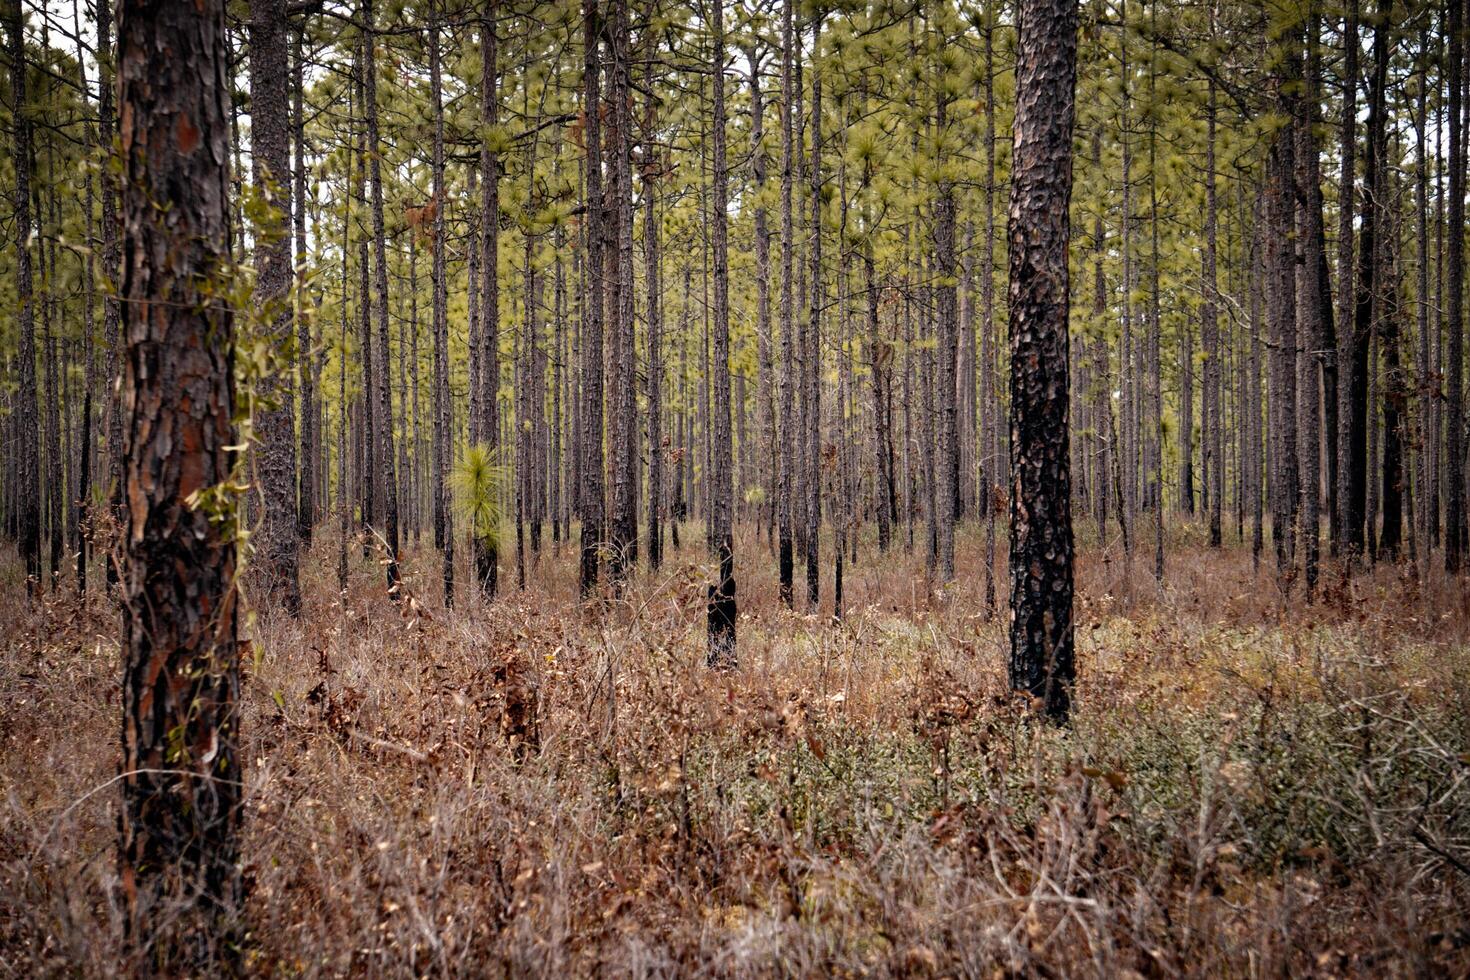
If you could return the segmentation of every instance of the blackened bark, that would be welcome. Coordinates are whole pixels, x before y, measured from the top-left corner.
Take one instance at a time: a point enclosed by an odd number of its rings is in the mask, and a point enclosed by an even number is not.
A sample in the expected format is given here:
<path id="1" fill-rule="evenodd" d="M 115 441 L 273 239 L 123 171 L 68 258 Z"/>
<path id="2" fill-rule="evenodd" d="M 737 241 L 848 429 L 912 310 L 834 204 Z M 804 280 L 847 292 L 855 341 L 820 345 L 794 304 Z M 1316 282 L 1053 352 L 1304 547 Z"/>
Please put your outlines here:
<path id="1" fill-rule="evenodd" d="M 229 79 L 224 3 L 166 4 L 129 0 L 120 6 L 118 59 L 125 256 L 121 286 L 125 354 L 121 387 L 124 434 L 125 564 L 123 579 L 123 705 L 119 873 L 127 908 L 128 937 L 141 971 L 217 973 L 234 954 L 228 931 L 242 895 L 237 843 L 241 799 L 238 739 L 234 499 L 209 493 L 231 476 L 230 446 L 234 444 L 231 321 L 227 307 L 208 287 L 228 272 Z"/>
<path id="2" fill-rule="evenodd" d="M 724 35 L 721 4 L 712 4 L 711 26 L 714 40 L 713 60 L 713 88 L 712 277 L 713 281 L 712 366 L 712 425 L 710 505 L 711 509 L 711 556 L 717 563 L 717 579 L 709 588 L 708 621 L 708 662 L 711 667 L 730 670 L 737 665 L 736 638 L 736 587 L 733 546 L 733 481 L 732 462 L 727 233 L 727 180 L 724 83 Z"/>
<path id="3" fill-rule="evenodd" d="M 1368 482 L 1368 428 L 1370 422 L 1368 392 L 1369 357 L 1374 329 L 1375 299 L 1381 274 L 1379 233 L 1382 215 L 1382 197 L 1385 187 L 1382 149 L 1385 129 L 1385 104 L 1389 50 L 1388 1 L 1380 0 L 1380 23 L 1374 27 L 1373 66 L 1369 84 L 1369 109 L 1364 155 L 1364 181 L 1361 206 L 1355 301 L 1352 326 L 1343 325 L 1349 336 L 1350 357 L 1346 366 L 1346 400 L 1348 408 L 1346 446 L 1340 465 L 1345 468 L 1348 494 L 1344 512 L 1343 540 L 1345 556 L 1350 564 L 1363 553 L 1366 537 Z"/>
<path id="4" fill-rule="evenodd" d="M 1013 137 L 1013 179 L 1008 227 L 1011 376 L 1011 651 L 1008 674 L 1011 686 L 1041 699 L 1050 718 L 1066 720 L 1074 677 L 1073 584 L 1073 541 L 1070 503 L 1068 353 L 1069 274 L 1068 253 L 1076 65 L 1077 6 L 1074 0 L 1022 0 L 1019 13 L 1016 73 L 1017 98 Z"/>

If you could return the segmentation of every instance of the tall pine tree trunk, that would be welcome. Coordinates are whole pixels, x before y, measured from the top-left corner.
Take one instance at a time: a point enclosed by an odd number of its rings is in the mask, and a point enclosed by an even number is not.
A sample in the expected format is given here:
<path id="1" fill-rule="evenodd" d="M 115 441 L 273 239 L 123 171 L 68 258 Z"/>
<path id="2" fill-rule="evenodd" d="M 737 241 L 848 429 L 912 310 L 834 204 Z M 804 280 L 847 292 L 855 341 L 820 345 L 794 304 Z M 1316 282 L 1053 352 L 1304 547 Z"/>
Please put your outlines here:
<path id="1" fill-rule="evenodd" d="M 432 271 L 434 354 L 434 390 L 433 405 L 434 427 L 433 493 L 435 539 L 442 552 L 443 595 L 446 606 L 454 605 L 454 556 L 455 544 L 451 503 L 447 484 L 453 448 L 452 415 L 449 393 L 449 365 L 445 252 L 444 180 L 445 176 L 444 117 L 442 93 L 439 14 L 436 6 L 428 30 L 433 127 L 432 222 Z M 381 221 L 380 211 L 375 220 Z"/>
<path id="2" fill-rule="evenodd" d="M 286 0 L 250 0 L 251 165 L 256 192 L 271 205 L 270 227 L 256 236 L 255 263 L 257 271 L 253 299 L 256 309 L 269 319 L 264 336 L 256 339 L 273 347 L 289 347 L 292 330 L 291 286 L 290 125 L 288 94 L 288 26 Z M 260 444 L 255 466 L 263 499 L 261 527 L 255 536 L 258 568 L 267 589 L 292 616 L 298 614 L 301 600 L 298 572 L 299 546 L 294 406 L 288 370 L 265 377 L 261 395 L 270 406 L 261 412 L 255 426 Z"/>
<path id="3" fill-rule="evenodd" d="M 499 447 L 499 282 L 498 277 L 499 247 L 499 158 L 491 139 L 482 139 L 480 153 L 481 184 L 480 219 L 481 281 L 470 286 L 480 290 L 480 336 L 481 358 L 477 379 L 480 386 L 477 402 L 481 413 L 474 428 L 493 459 Z M 498 124 L 498 41 L 496 19 L 499 3 L 492 0 L 485 5 L 479 27 L 482 63 L 480 85 L 480 120 L 483 127 L 490 129 Z M 495 597 L 498 584 L 498 557 L 496 536 L 482 537 L 477 535 L 474 546 L 476 578 L 482 596 L 487 599 Z"/>
<path id="4" fill-rule="evenodd" d="M 296 356 L 300 388 L 300 451 L 298 475 L 297 516 L 297 534 L 303 543 L 310 543 L 316 520 L 317 493 L 316 478 L 317 461 L 323 450 L 317 419 L 316 372 L 312 363 L 313 353 L 310 334 L 310 319 L 305 308 L 306 296 L 298 290 L 294 307 L 297 335 Z M 303 36 L 307 28 L 304 22 L 292 31 L 291 84 L 291 121 L 294 164 L 292 171 L 292 198 L 294 225 L 294 257 L 291 264 L 297 269 L 304 269 L 307 258 L 306 170 L 305 148 Z"/>
<path id="5" fill-rule="evenodd" d="M 713 157 L 712 220 L 713 285 L 712 364 L 713 425 L 711 455 L 711 556 L 717 563 L 717 579 L 709 588 L 708 625 L 708 663 L 715 668 L 730 669 L 736 665 L 736 623 L 737 607 L 733 544 L 733 475 L 732 470 L 730 366 L 727 234 L 727 191 L 724 80 L 724 35 L 721 4 L 712 5 L 713 60 L 713 116 L 712 153 Z"/>
<path id="6" fill-rule="evenodd" d="M 40 529 L 40 466 L 32 258 L 29 250 L 34 227 L 31 214 L 31 129 L 27 99 L 27 73 L 21 0 L 6 0 L 6 19 L 11 67 L 11 97 L 14 103 L 14 166 L 16 182 L 14 208 L 16 288 L 20 335 L 17 386 L 19 443 L 17 447 L 20 551 L 28 579 L 37 587 L 41 582 Z"/>
<path id="7" fill-rule="evenodd" d="M 602 237 L 602 161 L 600 111 L 600 55 L 601 20 L 597 0 L 583 0 L 584 41 L 584 115 L 586 239 L 586 287 L 583 294 L 584 324 L 582 371 L 583 420 L 580 435 L 582 448 L 581 481 L 582 516 L 579 591 L 584 600 L 592 596 L 597 586 L 604 517 L 603 413 L 603 287 L 604 263 Z"/>
<path id="8" fill-rule="evenodd" d="M 950 582 L 954 576 L 956 506 L 958 498 L 957 370 L 958 346 L 958 314 L 956 285 L 956 223 L 954 187 L 947 177 L 941 177 L 934 209 L 934 238 L 937 284 L 938 347 L 937 354 L 938 377 L 936 381 L 939 403 L 937 491 L 934 500 L 938 513 L 938 573 L 940 583 Z M 947 125 L 947 99 L 942 93 L 937 109 L 937 143 L 942 146 Z"/>
<path id="9" fill-rule="evenodd" d="M 399 560 L 398 491 L 394 454 L 394 426 L 391 397 L 389 342 L 389 302 L 377 95 L 377 80 L 372 1 L 364 0 L 363 13 L 368 33 L 365 43 L 365 101 L 373 230 L 373 308 L 377 320 L 375 390 L 368 395 L 376 400 L 378 477 L 376 486 L 383 506 L 386 584 L 389 596 L 395 601 L 399 598 Z M 442 113 L 436 109 L 436 173 L 439 183 L 435 190 L 436 218 L 442 230 L 442 168 Z M 430 25 L 433 69 L 437 73 L 437 25 Z M 452 546 L 446 543 L 446 550 L 452 553 Z"/>
<path id="10" fill-rule="evenodd" d="M 161 5 L 125 1 L 120 9 L 118 59 L 125 256 L 120 291 L 126 348 L 121 382 L 126 524 L 124 528 L 122 738 L 119 875 L 126 904 L 128 938 L 140 972 L 225 972 L 236 955 L 230 933 L 243 894 L 237 840 L 241 802 L 234 544 L 229 517 L 237 502 L 211 489 L 231 478 L 234 443 L 232 322 L 227 307 L 208 287 L 229 272 L 228 168 L 230 78 L 223 2 Z M 203 507 L 190 504 L 196 494 L 206 494 Z"/>
<path id="11" fill-rule="evenodd" d="M 1449 141 L 1449 184 L 1447 261 L 1448 298 L 1446 400 L 1444 425 L 1445 433 L 1445 568 L 1450 574 L 1459 573 L 1465 564 L 1467 541 L 1465 471 L 1463 366 L 1464 346 L 1464 239 L 1466 176 L 1466 160 L 1463 111 L 1464 105 L 1464 5 L 1456 0 L 1447 0 L 1449 44 L 1448 87 Z"/>
<path id="12" fill-rule="evenodd" d="M 1073 656 L 1073 543 L 1070 502 L 1068 352 L 1069 273 L 1068 254 L 1076 64 L 1077 0 L 1021 0 L 1018 28 L 1012 190 L 1008 224 L 1012 439 L 1010 686 L 1040 699 L 1050 718 L 1067 718 L 1075 670 Z"/>
<path id="13" fill-rule="evenodd" d="M 781 600 L 789 609 L 794 603 L 794 544 L 796 439 L 794 405 L 797 385 L 794 334 L 794 190 L 795 142 L 794 135 L 796 91 L 794 81 L 794 0 L 782 0 L 782 96 L 781 115 L 782 137 L 781 182 L 781 350 L 779 481 L 778 490 L 778 589 Z"/>

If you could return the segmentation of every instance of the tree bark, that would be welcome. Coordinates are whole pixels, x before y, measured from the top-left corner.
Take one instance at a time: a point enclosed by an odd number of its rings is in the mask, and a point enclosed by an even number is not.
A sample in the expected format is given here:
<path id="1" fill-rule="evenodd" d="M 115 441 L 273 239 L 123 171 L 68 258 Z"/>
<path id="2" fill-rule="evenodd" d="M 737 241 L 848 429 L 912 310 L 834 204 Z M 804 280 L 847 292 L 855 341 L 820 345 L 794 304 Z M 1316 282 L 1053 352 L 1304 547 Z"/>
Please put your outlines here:
<path id="1" fill-rule="evenodd" d="M 718 564 L 717 580 L 709 586 L 708 623 L 708 662 L 711 667 L 731 670 L 737 665 L 736 640 L 737 603 L 733 545 L 733 480 L 732 465 L 727 233 L 727 180 L 724 83 L 725 40 L 720 2 L 710 6 L 713 38 L 712 233 L 713 294 L 712 359 L 713 416 L 710 501 L 711 509 L 711 556 Z"/>
<path id="2" fill-rule="evenodd" d="M 454 555 L 455 545 L 451 504 L 447 482 L 452 459 L 452 420 L 449 393 L 449 365 L 445 253 L 444 182 L 445 174 L 444 121 L 440 53 L 440 21 L 436 7 L 428 30 L 433 131 L 432 218 L 432 270 L 434 353 L 435 372 L 433 410 L 435 424 L 433 485 L 435 538 L 443 556 L 442 571 L 444 601 L 446 606 L 454 605 Z"/>
<path id="3" fill-rule="evenodd" d="M 1076 65 L 1077 6 L 1075 0 L 1022 0 L 1019 12 L 1016 72 L 1016 111 L 1013 129 L 1013 178 L 1008 227 L 1011 378 L 1011 608 L 1009 679 L 1012 687 L 1040 698 L 1050 718 L 1066 720 L 1074 677 L 1073 586 L 1073 541 L 1070 502 L 1068 352 L 1069 273 L 1068 253 Z"/>
<path id="4" fill-rule="evenodd" d="M 958 315 L 956 283 L 956 212 L 953 183 L 944 174 L 945 161 L 940 160 L 941 175 L 934 207 L 934 241 L 937 284 L 938 348 L 937 352 L 939 413 L 937 491 L 933 500 L 938 514 L 938 577 L 940 583 L 949 583 L 954 577 L 955 525 L 957 517 L 959 451 L 957 425 Z M 936 144 L 942 148 L 948 122 L 947 96 L 940 93 L 936 118 Z"/>
<path id="5" fill-rule="evenodd" d="M 298 291 L 295 301 L 295 313 L 297 336 L 297 364 L 300 381 L 300 445 L 297 528 L 300 541 L 309 545 L 314 530 L 317 504 L 316 467 L 323 448 L 317 418 L 318 408 L 316 390 L 318 379 L 312 360 L 313 353 L 310 334 L 310 321 L 305 308 L 306 296 Z M 295 158 L 292 170 L 292 196 L 295 243 L 293 265 L 298 270 L 303 269 L 308 259 L 307 241 L 306 185 L 303 36 L 307 28 L 304 21 L 292 34 L 291 83 L 292 94 L 291 123 Z"/>
<path id="6" fill-rule="evenodd" d="M 586 265 L 587 287 L 584 293 L 584 324 L 582 374 L 583 421 L 581 428 L 582 459 L 581 474 L 582 523 L 579 592 L 583 599 L 591 598 L 597 587 L 604 518 L 603 409 L 603 312 L 602 297 L 604 267 L 602 241 L 602 163 L 600 113 L 601 108 L 599 40 L 602 32 L 597 0 L 583 0 L 584 40 L 584 115 L 586 238 Z"/>
<path id="7" fill-rule="evenodd" d="M 1348 493 L 1343 531 L 1346 557 L 1350 565 L 1363 553 L 1370 516 L 1367 512 L 1368 488 L 1368 432 L 1371 420 L 1368 393 L 1371 344 L 1375 326 L 1375 297 L 1379 288 L 1381 201 L 1385 187 L 1382 158 L 1390 29 L 1387 2 L 1381 2 L 1379 14 L 1386 21 L 1374 26 L 1373 65 L 1369 86 L 1369 110 L 1364 151 L 1364 184 L 1362 193 L 1354 311 L 1351 330 L 1347 329 L 1350 355 L 1346 366 L 1347 444 L 1341 465 L 1346 471 Z"/>
<path id="8" fill-rule="evenodd" d="M 1465 217 L 1466 169 L 1463 108 L 1464 62 L 1464 5 L 1454 0 L 1446 0 L 1448 11 L 1449 56 L 1448 79 L 1448 112 L 1450 119 L 1449 184 L 1447 260 L 1448 297 L 1446 402 L 1445 411 L 1445 569 L 1452 574 L 1459 573 L 1465 564 L 1467 541 L 1464 427 L 1464 268 L 1463 250 Z"/>
<path id="9" fill-rule="evenodd" d="M 646 305 L 648 360 L 646 388 L 648 440 L 647 555 L 650 569 L 657 570 L 662 562 L 663 461 L 665 452 L 662 411 L 663 375 L 662 345 L 662 288 L 659 241 L 658 182 L 663 175 L 662 162 L 656 140 L 656 102 L 650 98 L 645 109 L 645 143 L 642 179 L 644 213 L 643 245 L 647 291 Z M 757 252 L 760 256 L 762 245 L 760 239 L 764 219 L 762 211 L 757 218 Z M 763 310 L 768 305 L 765 298 L 765 285 L 762 281 L 760 305 Z M 650 64 L 648 81 L 651 85 L 654 67 Z M 767 359 L 770 351 L 767 344 L 764 348 Z M 650 49 L 649 60 L 653 60 L 654 52 Z M 763 405 L 769 395 L 762 395 Z M 755 91 L 758 106 L 758 86 Z"/>
<path id="10" fill-rule="evenodd" d="M 781 601 L 790 609 L 794 604 L 794 520 L 796 431 L 794 410 L 796 379 L 793 301 L 795 250 L 793 203 L 795 150 L 794 125 L 796 93 L 794 83 L 794 0 L 782 0 L 782 93 L 781 116 L 782 138 L 781 181 L 781 345 L 782 349 L 778 505 L 778 588 Z"/>
<path id="11" fill-rule="evenodd" d="M 499 156 L 491 139 L 481 140 L 480 158 L 481 180 L 480 223 L 481 281 L 470 288 L 480 288 L 480 343 L 482 353 L 478 379 L 480 386 L 478 401 L 480 416 L 476 423 L 476 433 L 494 459 L 499 447 L 499 290 L 498 273 L 499 251 Z M 479 30 L 482 61 L 480 85 L 480 122 L 488 130 L 498 125 L 498 41 L 497 30 L 498 0 L 491 0 L 485 7 Z M 482 596 L 488 600 L 495 596 L 498 584 L 498 546 L 494 535 L 486 539 L 476 536 L 474 548 L 476 577 Z"/>
<path id="12" fill-rule="evenodd" d="M 236 503 L 221 486 L 231 477 L 234 433 L 232 323 L 227 307 L 207 286 L 230 271 L 228 209 L 229 81 L 224 4 L 216 0 L 177 5 L 126 1 L 120 7 L 118 58 L 125 252 L 120 290 L 126 346 L 121 387 L 124 436 L 125 566 L 122 587 L 123 706 L 119 874 L 126 903 L 128 939 L 142 971 L 217 973 L 234 959 L 232 926 L 242 894 L 237 841 L 241 812 L 235 574 Z"/>
<path id="13" fill-rule="evenodd" d="M 376 396 L 378 488 L 383 506 L 386 584 L 389 597 L 396 602 L 399 597 L 399 531 L 398 492 L 394 453 L 394 430 L 391 395 L 389 344 L 389 300 L 382 184 L 372 0 L 363 0 L 363 17 L 367 27 L 365 70 L 366 97 L 365 101 L 373 230 L 374 285 L 373 306 L 377 322 L 376 367 Z M 436 202 L 443 202 L 442 183 L 442 113 L 436 98 Z M 438 27 L 431 24 L 431 59 L 437 59 Z M 442 236 L 443 207 L 436 205 L 436 219 Z M 452 554 L 452 544 L 446 543 L 446 551 Z"/>
<path id="14" fill-rule="evenodd" d="M 290 117 L 289 112 L 288 24 L 286 0 L 250 0 L 251 167 L 256 193 L 271 206 L 267 226 L 256 230 L 255 259 L 257 274 L 252 298 L 257 314 L 268 319 L 264 334 L 255 341 L 288 350 L 292 334 L 291 281 Z M 291 616 L 299 614 L 301 599 L 298 571 L 299 547 L 294 407 L 288 370 L 263 377 L 260 394 L 269 407 L 261 412 L 255 425 L 259 443 L 255 467 L 262 496 L 261 523 L 256 535 L 258 571 L 267 590 Z"/>
<path id="15" fill-rule="evenodd" d="M 609 264 L 607 313 L 612 318 L 608 381 L 612 399 L 608 438 L 611 482 L 611 509 L 609 524 L 609 578 L 620 585 L 626 568 L 637 561 L 637 480 L 638 446 L 636 418 L 636 350 L 634 340 L 633 265 L 631 160 L 632 140 L 630 109 L 632 88 L 627 0 L 611 0 L 608 30 L 608 145 L 611 155 L 605 215 L 613 223 L 607 230 L 614 252 L 606 258 Z"/>

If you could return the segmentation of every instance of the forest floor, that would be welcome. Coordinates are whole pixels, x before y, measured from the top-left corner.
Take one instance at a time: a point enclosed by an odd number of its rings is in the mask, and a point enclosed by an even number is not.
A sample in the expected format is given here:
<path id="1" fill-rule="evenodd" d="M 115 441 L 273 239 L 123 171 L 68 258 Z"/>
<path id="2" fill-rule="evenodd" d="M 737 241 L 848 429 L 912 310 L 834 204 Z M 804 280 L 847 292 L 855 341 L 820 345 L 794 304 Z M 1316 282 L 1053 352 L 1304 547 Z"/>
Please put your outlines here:
<path id="1" fill-rule="evenodd" d="M 1438 572 L 1381 566 L 1307 605 L 1300 584 L 1285 602 L 1266 563 L 1254 575 L 1248 546 L 1209 552 L 1197 525 L 1173 530 L 1166 579 L 1154 584 L 1151 540 L 1130 563 L 1083 540 L 1077 605 L 1079 679 L 1071 727 L 1041 725 L 1005 685 L 1007 579 L 998 575 L 999 613 L 986 612 L 983 528 L 960 534 L 958 582 L 940 596 L 925 588 L 923 544 L 878 558 L 870 540 L 846 575 L 847 616 L 831 622 L 830 544 L 824 541 L 823 616 L 782 610 L 767 544 L 748 531 L 739 540 L 739 670 L 719 675 L 704 669 L 704 556 L 694 524 L 660 573 L 635 576 L 621 599 L 592 612 L 575 603 L 575 549 L 546 542 L 523 593 L 503 555 L 501 600 L 444 611 L 428 541 L 406 557 L 411 602 L 386 602 L 377 565 L 356 555 L 346 596 L 336 593 L 336 537 L 321 533 L 303 565 L 304 612 L 298 621 L 261 608 L 248 626 L 243 680 L 247 971 L 260 976 L 926 976 L 1470 976 L 1470 596 Z M 100 599 L 27 603 L 13 552 L 0 562 L 0 975 L 114 974 L 121 948 L 115 863 L 119 710 L 116 612 Z"/>

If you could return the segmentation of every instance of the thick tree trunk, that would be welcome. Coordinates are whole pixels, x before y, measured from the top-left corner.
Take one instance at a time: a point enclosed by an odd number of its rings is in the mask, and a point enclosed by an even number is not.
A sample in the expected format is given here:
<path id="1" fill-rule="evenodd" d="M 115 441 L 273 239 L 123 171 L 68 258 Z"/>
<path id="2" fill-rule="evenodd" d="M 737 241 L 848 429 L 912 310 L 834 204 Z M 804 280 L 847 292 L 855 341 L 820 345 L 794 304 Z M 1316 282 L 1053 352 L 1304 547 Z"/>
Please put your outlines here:
<path id="1" fill-rule="evenodd" d="M 287 0 L 250 0 L 251 167 L 256 192 L 271 205 L 268 234 L 256 235 L 254 305 L 268 320 L 267 332 L 256 340 L 275 348 L 288 347 L 292 335 L 290 204 L 291 185 Z M 257 567 L 266 589 L 293 616 L 299 612 L 301 600 L 298 571 L 299 545 L 294 405 L 289 373 L 283 360 L 281 372 L 264 377 L 261 395 L 271 406 L 260 413 L 256 422 L 259 446 L 255 467 L 262 497 L 260 528 L 255 535 Z"/>
<path id="2" fill-rule="evenodd" d="M 119 874 L 127 910 L 128 935 L 139 971 L 220 973 L 235 956 L 231 930 L 242 894 L 237 842 L 241 802 L 234 540 L 237 501 L 218 488 L 232 476 L 233 414 L 232 326 L 229 311 L 207 285 L 229 272 L 228 189 L 229 83 L 224 4 L 215 0 L 176 5 L 127 2 L 120 7 L 118 60 L 125 256 L 120 290 L 126 347 L 121 388 L 124 435 L 125 561 L 122 589 L 123 705 Z"/>
<path id="3" fill-rule="evenodd" d="M 1075 0 L 1022 0 L 1019 13 L 1016 73 L 1017 98 L 1013 137 L 1013 178 L 1008 227 L 1011 376 L 1011 646 L 1009 677 L 1011 686 L 1041 699 L 1049 716 L 1062 721 L 1068 716 L 1073 678 L 1073 541 L 1070 503 L 1068 353 L 1069 272 L 1068 253 L 1076 63 L 1077 6 Z"/>

